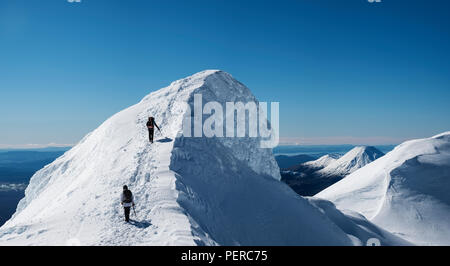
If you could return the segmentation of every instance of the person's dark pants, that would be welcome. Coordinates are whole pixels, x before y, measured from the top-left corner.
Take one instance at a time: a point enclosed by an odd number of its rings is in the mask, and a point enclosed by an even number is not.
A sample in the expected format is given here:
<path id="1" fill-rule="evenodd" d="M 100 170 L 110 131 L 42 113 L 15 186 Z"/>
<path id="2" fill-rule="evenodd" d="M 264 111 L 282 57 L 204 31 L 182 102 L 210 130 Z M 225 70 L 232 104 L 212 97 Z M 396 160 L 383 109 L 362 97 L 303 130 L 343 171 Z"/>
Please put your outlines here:
<path id="1" fill-rule="evenodd" d="M 150 129 L 148 130 L 149 132 L 149 140 L 152 144 L 153 143 L 154 129 Z"/>
<path id="2" fill-rule="evenodd" d="M 129 218 L 130 212 L 131 207 L 124 207 L 125 221 L 128 222 L 129 222 Z"/>

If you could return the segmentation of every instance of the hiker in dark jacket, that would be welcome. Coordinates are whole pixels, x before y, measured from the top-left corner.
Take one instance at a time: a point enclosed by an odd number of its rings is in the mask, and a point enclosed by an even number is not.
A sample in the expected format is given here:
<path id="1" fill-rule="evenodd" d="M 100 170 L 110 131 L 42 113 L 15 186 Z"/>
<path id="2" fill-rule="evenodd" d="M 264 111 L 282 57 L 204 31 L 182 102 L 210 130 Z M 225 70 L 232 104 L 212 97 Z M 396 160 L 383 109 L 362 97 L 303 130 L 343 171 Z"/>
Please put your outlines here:
<path id="1" fill-rule="evenodd" d="M 147 124 L 146 123 L 149 133 L 149 139 L 150 143 L 153 143 L 154 129 L 155 125 L 156 127 L 160 132 L 160 129 L 156 123 L 154 119 L 154 117 L 149 117 Z"/>
<path id="2" fill-rule="evenodd" d="M 127 222 L 129 222 L 130 208 L 135 205 L 133 195 L 126 185 L 124 186 L 123 187 L 123 192 L 121 195 L 121 203 L 124 208 L 125 220 Z"/>

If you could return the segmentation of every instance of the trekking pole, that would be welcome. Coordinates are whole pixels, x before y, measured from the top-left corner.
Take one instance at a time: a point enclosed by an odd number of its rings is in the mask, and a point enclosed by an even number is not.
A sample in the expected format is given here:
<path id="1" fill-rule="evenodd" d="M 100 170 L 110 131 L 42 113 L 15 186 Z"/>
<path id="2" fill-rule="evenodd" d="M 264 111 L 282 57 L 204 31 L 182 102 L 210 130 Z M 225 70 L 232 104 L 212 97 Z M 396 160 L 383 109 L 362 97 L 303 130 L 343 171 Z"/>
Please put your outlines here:
<path id="1" fill-rule="evenodd" d="M 136 218 L 137 219 L 136 211 L 135 210 L 135 206 L 133 204 L 132 208 L 133 206 L 133 210 Z"/>

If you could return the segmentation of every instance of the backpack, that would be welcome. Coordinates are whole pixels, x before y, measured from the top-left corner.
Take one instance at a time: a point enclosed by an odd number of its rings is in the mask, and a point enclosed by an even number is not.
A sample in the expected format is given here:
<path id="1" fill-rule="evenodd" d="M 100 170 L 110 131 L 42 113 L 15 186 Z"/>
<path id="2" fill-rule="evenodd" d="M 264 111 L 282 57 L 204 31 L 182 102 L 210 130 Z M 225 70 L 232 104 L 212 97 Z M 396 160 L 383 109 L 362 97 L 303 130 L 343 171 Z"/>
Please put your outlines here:
<path id="1" fill-rule="evenodd" d="M 154 120 L 152 119 L 147 122 L 147 126 L 152 129 L 154 128 Z"/>
<path id="2" fill-rule="evenodd" d="M 129 190 L 125 190 L 124 192 L 123 190 L 124 199 L 124 203 L 132 203 L 132 192 Z"/>

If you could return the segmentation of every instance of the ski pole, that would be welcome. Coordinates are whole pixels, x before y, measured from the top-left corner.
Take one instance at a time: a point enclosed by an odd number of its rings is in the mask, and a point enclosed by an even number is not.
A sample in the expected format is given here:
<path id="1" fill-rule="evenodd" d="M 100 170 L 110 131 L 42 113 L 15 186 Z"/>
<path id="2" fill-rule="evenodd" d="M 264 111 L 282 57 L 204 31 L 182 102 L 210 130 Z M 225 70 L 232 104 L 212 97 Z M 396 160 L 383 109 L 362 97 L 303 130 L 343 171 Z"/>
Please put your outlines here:
<path id="1" fill-rule="evenodd" d="M 133 204 L 132 208 L 133 206 L 133 209 L 136 219 L 137 217 L 135 209 L 135 206 Z"/>

